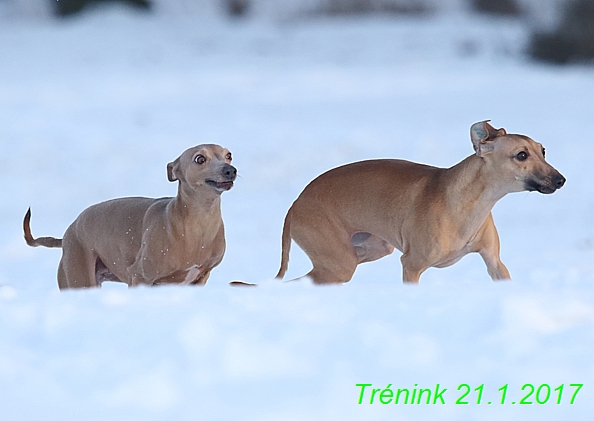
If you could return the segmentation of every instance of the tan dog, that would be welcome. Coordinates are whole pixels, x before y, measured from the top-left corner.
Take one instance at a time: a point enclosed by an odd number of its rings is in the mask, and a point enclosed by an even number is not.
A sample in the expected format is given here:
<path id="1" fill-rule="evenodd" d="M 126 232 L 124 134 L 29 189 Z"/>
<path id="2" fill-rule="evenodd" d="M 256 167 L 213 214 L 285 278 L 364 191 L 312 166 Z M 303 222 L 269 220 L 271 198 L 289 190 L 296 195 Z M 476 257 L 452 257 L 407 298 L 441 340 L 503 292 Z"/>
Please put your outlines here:
<path id="1" fill-rule="evenodd" d="M 231 188 L 236 177 L 236 170 L 231 164 L 231 152 L 217 145 L 200 145 L 187 150 L 167 167 L 169 181 L 179 181 L 177 196 L 157 199 L 137 197 L 115 199 L 94 205 L 84 210 L 65 232 L 63 240 L 51 237 L 33 238 L 29 229 L 30 209 L 26 215 L 24 221 L 25 240 L 30 246 L 63 247 L 63 253 L 58 270 L 58 284 L 60 289 L 96 287 L 106 280 L 123 282 L 131 286 L 175 283 L 180 284 L 205 284 L 212 269 L 222 261 L 225 250 L 224 225 L 221 217 L 220 202 L 221 193 Z"/>
<path id="2" fill-rule="evenodd" d="M 485 261 L 489 275 L 495 280 L 510 278 L 509 272 L 500 259 L 499 237 L 490 212 L 496 202 L 508 193 L 528 190 L 548 194 L 563 186 L 565 178 L 546 162 L 542 145 L 523 135 L 509 134 L 503 129 L 496 130 L 485 121 L 474 124 L 471 128 L 471 139 L 476 153 L 451 168 L 445 169 L 399 160 L 372 160 L 353 163 L 328 171 L 311 182 L 304 190 L 289 210 L 285 220 L 282 237 L 282 259 L 277 278 L 282 278 L 287 270 L 291 238 L 301 247 L 312 261 L 313 269 L 308 274 L 315 283 L 342 283 L 350 280 L 358 264 L 373 261 L 392 253 L 395 247 L 402 252 L 403 282 L 417 283 L 421 274 L 430 267 L 448 267 L 470 252 L 478 252 Z"/>

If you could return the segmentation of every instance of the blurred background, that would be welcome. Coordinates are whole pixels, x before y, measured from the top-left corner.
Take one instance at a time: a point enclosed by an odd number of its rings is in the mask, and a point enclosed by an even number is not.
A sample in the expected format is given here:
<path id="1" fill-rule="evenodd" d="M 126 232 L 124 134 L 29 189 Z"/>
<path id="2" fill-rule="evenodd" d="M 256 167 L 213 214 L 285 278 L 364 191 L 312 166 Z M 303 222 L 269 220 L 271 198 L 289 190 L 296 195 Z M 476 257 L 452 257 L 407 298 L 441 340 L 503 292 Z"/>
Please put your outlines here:
<path id="1" fill-rule="evenodd" d="M 594 55 L 594 2 L 590 0 L 0 0 L 0 19 L 44 19 L 72 17 L 99 7 L 105 7 L 118 3 L 143 13 L 188 15 L 188 13 L 203 17 L 212 17 L 220 19 L 254 19 L 287 20 L 320 18 L 336 16 L 394 15 L 410 15 L 420 17 L 457 11 L 503 17 L 520 21 L 527 29 L 530 39 L 526 51 L 529 57 L 551 63 L 565 63 L 591 60 Z"/>

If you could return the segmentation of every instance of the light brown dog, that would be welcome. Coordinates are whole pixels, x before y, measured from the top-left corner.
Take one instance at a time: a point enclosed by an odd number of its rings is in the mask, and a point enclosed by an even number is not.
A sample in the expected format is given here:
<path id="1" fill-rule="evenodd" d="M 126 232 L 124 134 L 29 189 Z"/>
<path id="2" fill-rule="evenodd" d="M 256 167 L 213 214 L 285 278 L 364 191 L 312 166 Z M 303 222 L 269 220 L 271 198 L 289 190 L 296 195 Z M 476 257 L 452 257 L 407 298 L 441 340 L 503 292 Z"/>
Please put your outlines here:
<path id="1" fill-rule="evenodd" d="M 285 220 L 282 237 L 282 259 L 277 278 L 282 278 L 287 270 L 291 238 L 301 247 L 312 261 L 313 269 L 307 274 L 316 283 L 342 283 L 350 280 L 358 264 L 373 261 L 392 253 L 395 247 L 402 252 L 403 281 L 416 284 L 421 274 L 430 267 L 448 267 L 470 252 L 479 252 L 485 262 L 489 274 L 493 280 L 510 278 L 509 272 L 500 259 L 499 237 L 490 212 L 496 202 L 508 193 L 527 190 L 550 194 L 565 184 L 565 178 L 545 161 L 545 151 L 542 145 L 523 135 L 509 134 L 503 129 L 495 129 L 484 120 L 471 126 L 471 139 L 476 153 L 451 168 L 444 169 L 401 160 L 386 159 L 357 162 L 333 169 L 321 175 L 309 184 L 290 208 Z"/>
<path id="2" fill-rule="evenodd" d="M 205 284 L 212 269 L 222 261 L 225 250 L 224 225 L 221 217 L 220 202 L 221 193 L 232 188 L 236 175 L 236 170 L 231 164 L 232 155 L 228 150 L 218 145 L 199 145 L 183 152 L 181 156 L 166 166 L 169 182 L 179 181 L 177 196 L 157 199 L 137 197 L 115 199 L 94 205 L 84 210 L 65 232 L 63 240 L 50 237 L 33 238 L 30 231 L 30 209 L 24 219 L 25 241 L 31 246 L 62 247 L 63 253 L 58 269 L 58 284 L 60 289 L 96 287 L 106 280 L 123 282 L 131 286 L 165 284 Z"/>

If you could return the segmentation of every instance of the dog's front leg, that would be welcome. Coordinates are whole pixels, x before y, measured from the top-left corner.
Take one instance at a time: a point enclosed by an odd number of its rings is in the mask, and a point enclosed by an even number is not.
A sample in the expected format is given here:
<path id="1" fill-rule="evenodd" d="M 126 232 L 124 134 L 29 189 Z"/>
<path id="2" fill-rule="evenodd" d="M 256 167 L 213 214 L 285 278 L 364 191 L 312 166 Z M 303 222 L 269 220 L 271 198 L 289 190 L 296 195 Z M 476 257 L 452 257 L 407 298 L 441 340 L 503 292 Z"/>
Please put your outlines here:
<path id="1" fill-rule="evenodd" d="M 477 236 L 476 244 L 473 245 L 473 251 L 478 252 L 485 262 L 489 274 L 493 280 L 507 280 L 511 279 L 509 272 L 505 265 L 500 261 L 500 243 L 498 234 L 493 219 L 492 214 L 489 215 L 481 227 Z"/>
<path id="2" fill-rule="evenodd" d="M 142 263 L 146 261 L 142 253 L 139 253 L 135 261 L 132 265 L 127 268 L 129 282 L 129 286 L 133 287 L 141 285 L 146 285 L 151 286 L 155 282 L 152 282 L 144 276 L 144 266 Z"/>
<path id="3" fill-rule="evenodd" d="M 136 273 L 130 273 L 130 282 L 129 286 L 133 287 L 141 285 L 151 285 L 154 283 L 149 282 L 141 275 L 140 275 Z"/>

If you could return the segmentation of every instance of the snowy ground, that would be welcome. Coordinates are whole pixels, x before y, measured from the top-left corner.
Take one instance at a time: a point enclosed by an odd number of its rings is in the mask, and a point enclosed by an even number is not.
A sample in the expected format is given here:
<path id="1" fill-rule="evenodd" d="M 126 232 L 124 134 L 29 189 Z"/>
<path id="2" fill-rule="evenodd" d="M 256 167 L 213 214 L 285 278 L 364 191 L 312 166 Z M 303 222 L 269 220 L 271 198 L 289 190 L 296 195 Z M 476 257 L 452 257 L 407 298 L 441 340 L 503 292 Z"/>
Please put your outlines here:
<path id="1" fill-rule="evenodd" d="M 0 21 L 0 216 L 0 404 L 2 419 L 19 420 L 401 420 L 437 419 L 444 420 L 590 420 L 594 411 L 594 223 L 594 186 L 590 181 L 593 161 L 594 69 L 545 67 L 526 61 L 522 55 L 525 35 L 518 23 L 456 15 L 389 19 L 226 22 L 174 16 L 136 15 L 124 9 L 110 9 L 63 21 Z M 480 257 L 470 255 L 451 268 L 426 271 L 418 287 L 402 286 L 398 254 L 361 266 L 348 286 L 316 288 L 306 284 L 277 284 L 269 280 L 278 270 L 282 221 L 290 204 L 313 177 L 334 166 L 366 158 L 395 157 L 450 167 L 472 152 L 467 128 L 482 119 L 492 119 L 495 126 L 533 137 L 547 147 L 547 159 L 569 179 L 565 187 L 551 196 L 523 193 L 507 196 L 493 209 L 502 244 L 502 258 L 515 279 L 511 282 L 491 283 Z M 212 274 L 206 288 L 127 289 L 107 283 L 102 290 L 58 293 L 55 276 L 60 251 L 28 248 L 22 239 L 21 220 L 28 206 L 33 208 L 33 234 L 59 236 L 83 208 L 102 200 L 129 195 L 162 196 L 175 194 L 175 186 L 166 181 L 165 165 L 193 144 L 217 142 L 232 150 L 241 176 L 234 189 L 222 196 L 228 248 L 224 261 Z M 446 405 L 358 405 L 359 383 L 371 383 L 377 388 L 447 387 Z M 523 384 L 567 385 L 560 405 L 552 397 L 547 404 L 518 405 Z M 461 383 L 486 387 L 481 406 L 472 391 L 468 405 L 455 405 Z M 307 258 L 294 245 L 288 277 L 296 277 L 310 270 Z M 233 289 L 226 284 L 234 279 L 265 284 L 259 289 Z M 585 384 L 572 406 L 570 382 Z M 501 406 L 499 387 L 509 383 L 508 401 Z"/>

